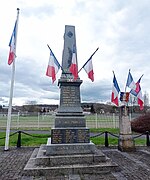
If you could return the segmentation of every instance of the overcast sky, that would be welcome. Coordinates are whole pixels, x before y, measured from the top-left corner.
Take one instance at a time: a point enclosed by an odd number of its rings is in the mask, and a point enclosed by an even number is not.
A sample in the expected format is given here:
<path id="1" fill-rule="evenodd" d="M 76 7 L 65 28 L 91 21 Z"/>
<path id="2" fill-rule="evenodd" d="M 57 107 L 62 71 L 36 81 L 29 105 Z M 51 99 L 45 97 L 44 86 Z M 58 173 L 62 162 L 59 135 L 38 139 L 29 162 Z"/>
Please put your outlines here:
<path id="1" fill-rule="evenodd" d="M 114 70 L 121 91 L 124 91 L 127 79 L 129 69 L 131 69 L 131 73 L 135 82 L 143 73 L 144 75 L 141 81 L 142 94 L 145 92 L 150 93 L 150 19 L 150 0 L 117 0 L 62 0 L 5 0 L 0 6 L 0 104 L 8 104 L 10 89 L 11 74 L 12 66 L 7 64 L 8 58 L 9 48 L 8 44 L 12 33 L 17 13 L 17 8 L 20 8 L 17 42 L 17 53 L 14 92 L 13 105 L 21 105 L 31 101 L 35 101 L 39 103 L 55 104 L 59 104 L 59 88 L 57 84 L 61 74 L 61 70 L 57 75 L 57 80 L 53 85 L 50 77 L 45 76 L 49 58 L 49 50 L 46 45 L 49 44 L 55 55 L 60 63 L 62 62 L 62 54 L 64 41 L 63 37 L 65 28 L 65 25 L 74 25 L 76 33 L 77 54 L 79 70 L 93 52 L 99 47 L 99 49 L 93 57 L 93 62 L 95 81 L 92 83 L 83 69 L 78 75 L 83 82 L 81 86 L 81 98 L 82 102 L 109 102 L 111 98 L 112 85 L 113 75 L 112 70 Z"/>

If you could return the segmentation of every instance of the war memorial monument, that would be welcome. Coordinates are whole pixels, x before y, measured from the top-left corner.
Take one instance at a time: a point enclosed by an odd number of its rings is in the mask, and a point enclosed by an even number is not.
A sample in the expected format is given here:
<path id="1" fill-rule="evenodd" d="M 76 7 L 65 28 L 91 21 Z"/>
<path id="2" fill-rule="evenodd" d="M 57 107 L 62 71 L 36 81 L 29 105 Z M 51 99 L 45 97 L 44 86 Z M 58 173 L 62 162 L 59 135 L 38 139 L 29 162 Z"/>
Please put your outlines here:
<path id="1" fill-rule="evenodd" d="M 86 127 L 86 120 L 83 113 L 81 106 L 80 91 L 80 86 L 82 82 L 79 77 L 75 80 L 69 70 L 71 63 L 74 45 L 76 50 L 76 44 L 75 27 L 66 25 L 65 27 L 64 42 L 64 46 L 62 58 L 62 73 L 60 78 L 58 81 L 58 85 L 60 89 L 60 102 L 58 110 L 55 116 L 55 123 L 54 128 L 51 129 L 51 138 L 48 138 L 47 145 L 42 145 L 34 150 L 29 160 L 24 169 L 27 174 L 34 175 L 40 175 L 48 177 L 51 176 L 56 176 L 60 174 L 66 175 L 71 174 L 108 174 L 116 170 L 119 167 L 114 163 L 99 150 L 90 140 L 90 133 L 89 128 Z"/>

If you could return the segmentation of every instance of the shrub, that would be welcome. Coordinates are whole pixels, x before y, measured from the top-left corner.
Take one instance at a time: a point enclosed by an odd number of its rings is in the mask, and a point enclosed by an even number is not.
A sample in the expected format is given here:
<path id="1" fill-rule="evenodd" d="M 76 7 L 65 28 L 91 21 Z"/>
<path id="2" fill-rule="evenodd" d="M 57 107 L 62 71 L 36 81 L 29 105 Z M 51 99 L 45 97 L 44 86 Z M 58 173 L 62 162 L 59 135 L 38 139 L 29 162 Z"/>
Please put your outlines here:
<path id="1" fill-rule="evenodd" d="M 131 127 L 132 131 L 140 133 L 143 133 L 147 131 L 150 131 L 150 113 L 146 113 L 145 115 L 142 115 L 135 119 L 131 121 Z"/>

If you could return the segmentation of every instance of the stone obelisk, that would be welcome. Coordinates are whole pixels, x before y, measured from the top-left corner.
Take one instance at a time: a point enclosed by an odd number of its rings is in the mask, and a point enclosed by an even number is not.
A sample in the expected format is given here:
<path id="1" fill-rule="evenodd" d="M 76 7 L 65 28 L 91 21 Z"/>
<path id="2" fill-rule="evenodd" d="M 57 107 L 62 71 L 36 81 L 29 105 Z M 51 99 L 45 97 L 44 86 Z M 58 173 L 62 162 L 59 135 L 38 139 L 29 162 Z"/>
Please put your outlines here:
<path id="1" fill-rule="evenodd" d="M 60 88 L 60 104 L 55 119 L 55 127 L 52 129 L 51 134 L 51 142 L 52 144 L 56 144 L 83 143 L 89 143 L 90 141 L 89 130 L 90 129 L 86 128 L 86 123 L 84 115 L 81 107 L 80 92 L 80 86 L 82 82 L 78 76 L 78 80 L 74 80 L 73 76 L 69 70 L 69 68 L 71 64 L 73 51 L 74 46 L 76 50 L 76 44 L 75 27 L 73 26 L 65 26 L 64 42 L 64 46 L 62 60 L 62 73 L 61 77 L 58 82 L 58 84 Z M 77 52 L 76 55 L 77 57 Z"/>

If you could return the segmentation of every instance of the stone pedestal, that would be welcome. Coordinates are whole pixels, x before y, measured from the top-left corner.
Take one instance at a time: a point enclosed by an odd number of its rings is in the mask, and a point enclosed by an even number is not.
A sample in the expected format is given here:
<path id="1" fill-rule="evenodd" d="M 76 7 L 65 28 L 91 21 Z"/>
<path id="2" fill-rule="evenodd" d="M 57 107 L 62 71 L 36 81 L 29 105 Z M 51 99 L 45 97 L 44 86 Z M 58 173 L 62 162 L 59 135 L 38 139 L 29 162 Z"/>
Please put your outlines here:
<path id="1" fill-rule="evenodd" d="M 135 145 L 131 130 L 131 123 L 129 117 L 129 110 L 127 106 L 124 106 L 120 107 L 119 125 L 120 131 L 119 136 L 118 149 L 122 151 L 135 151 Z"/>
<path id="2" fill-rule="evenodd" d="M 58 111 L 55 118 L 55 126 L 51 131 L 51 144 L 63 144 L 82 143 L 89 143 L 90 141 L 90 134 L 89 130 L 86 126 L 86 123 L 84 115 L 81 107 L 80 98 L 80 86 L 82 82 L 81 80 L 72 81 L 74 80 L 72 79 L 71 78 L 71 82 L 69 78 L 64 77 L 60 79 L 58 83 L 60 88 L 60 105 L 58 109 Z"/>

